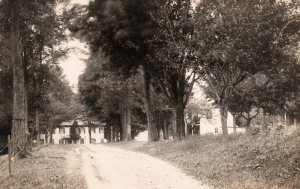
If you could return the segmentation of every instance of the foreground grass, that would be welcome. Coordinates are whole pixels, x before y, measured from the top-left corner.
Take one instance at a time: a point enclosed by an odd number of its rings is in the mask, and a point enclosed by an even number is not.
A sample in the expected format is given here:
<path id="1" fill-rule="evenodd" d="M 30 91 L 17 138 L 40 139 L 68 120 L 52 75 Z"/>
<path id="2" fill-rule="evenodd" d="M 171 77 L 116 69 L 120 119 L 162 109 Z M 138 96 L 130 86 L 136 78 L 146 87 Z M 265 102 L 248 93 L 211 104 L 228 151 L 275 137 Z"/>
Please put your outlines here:
<path id="1" fill-rule="evenodd" d="M 84 179 L 81 175 L 79 164 L 76 165 L 76 161 L 80 161 L 80 159 L 76 159 L 75 150 L 75 146 L 71 145 L 52 145 L 48 146 L 45 146 L 38 149 L 34 149 L 32 156 L 28 158 L 22 159 L 18 159 L 14 160 L 12 167 L 12 177 L 8 177 L 8 169 L 0 173 L 0 188 L 7 189 L 9 188 L 14 189 L 44 189 L 67 189 L 72 188 L 85 189 L 86 187 Z M 69 161 L 74 161 L 74 164 Z M 68 170 L 72 169 L 72 171 Z"/>
<path id="2" fill-rule="evenodd" d="M 280 131 L 276 131 L 266 136 L 262 134 L 252 136 L 240 135 L 231 135 L 227 137 L 217 136 L 196 136 L 180 141 L 164 141 L 148 143 L 144 145 L 140 143 L 132 145 L 131 149 L 152 155 L 171 162 L 199 180 L 216 188 L 244 189 L 245 188 L 254 189 L 263 188 L 268 189 L 283 188 L 296 189 L 300 188 L 300 133 L 298 132 L 289 135 L 285 135 Z M 121 145 L 122 148 L 129 149 L 130 143 L 126 145 Z"/>

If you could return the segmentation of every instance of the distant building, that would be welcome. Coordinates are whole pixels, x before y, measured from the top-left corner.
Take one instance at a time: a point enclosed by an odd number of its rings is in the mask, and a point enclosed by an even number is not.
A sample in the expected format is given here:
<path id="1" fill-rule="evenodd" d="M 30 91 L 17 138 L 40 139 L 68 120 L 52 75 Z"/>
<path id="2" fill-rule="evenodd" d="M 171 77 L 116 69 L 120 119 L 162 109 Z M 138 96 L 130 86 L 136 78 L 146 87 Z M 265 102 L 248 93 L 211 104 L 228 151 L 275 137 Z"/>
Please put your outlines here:
<path id="1" fill-rule="evenodd" d="M 198 134 L 202 135 L 209 134 L 213 134 L 217 135 L 222 134 L 222 128 L 221 119 L 220 108 L 212 103 L 212 101 L 208 100 L 208 99 L 203 90 L 199 85 L 195 85 L 192 92 L 193 92 L 194 96 L 190 99 L 189 104 L 193 106 L 195 110 L 192 111 L 193 117 L 197 114 L 199 114 L 195 116 L 198 117 L 199 121 L 195 121 L 198 123 L 191 126 L 194 128 L 187 128 L 187 132 L 190 134 Z M 228 112 L 227 123 L 228 134 L 234 133 L 234 132 L 245 133 L 246 129 L 245 127 L 241 127 L 236 124 L 236 120 L 235 116 Z M 187 123 L 190 123 L 192 120 L 187 120 L 186 124 Z M 193 119 L 193 123 L 194 122 L 195 122 L 194 118 L 189 117 L 191 118 L 188 119 Z"/>
<path id="2" fill-rule="evenodd" d="M 209 134 L 222 134 L 222 129 L 221 118 L 220 109 L 218 108 L 212 108 L 211 111 L 211 115 L 200 119 L 200 135 Z M 227 124 L 228 132 L 229 134 L 234 133 L 234 119 L 233 115 L 229 112 L 228 111 Z M 235 125 L 236 132 L 243 133 L 245 133 L 246 128 L 238 127 L 240 126 Z"/>
<path id="3" fill-rule="evenodd" d="M 215 107 L 211 107 L 211 108 L 203 110 L 200 114 L 193 115 L 192 119 L 193 119 L 193 123 L 189 124 L 187 123 L 191 123 L 192 120 L 188 120 L 186 122 L 188 126 L 187 127 L 187 132 L 191 135 L 197 134 L 199 135 L 212 134 L 217 135 L 222 134 L 222 129 L 221 118 L 220 109 Z M 235 132 L 244 133 L 246 128 L 239 127 L 238 125 L 234 124 L 234 117 L 229 111 L 228 114 L 227 121 L 227 125 L 228 133 L 230 134 Z"/>
<path id="4" fill-rule="evenodd" d="M 53 144 L 90 144 L 103 143 L 105 142 L 104 135 L 104 125 L 100 123 L 94 122 L 93 122 L 89 125 L 87 121 L 79 121 L 77 122 L 78 124 L 76 132 L 80 137 L 81 138 L 75 141 L 72 141 L 70 137 L 70 129 L 73 125 L 74 121 L 70 121 L 68 122 L 64 122 L 55 128 L 54 132 L 52 134 L 52 138 L 50 142 L 50 136 L 48 136 L 48 141 Z M 45 144 L 46 140 L 46 135 L 44 134 L 40 134 L 40 142 Z"/>

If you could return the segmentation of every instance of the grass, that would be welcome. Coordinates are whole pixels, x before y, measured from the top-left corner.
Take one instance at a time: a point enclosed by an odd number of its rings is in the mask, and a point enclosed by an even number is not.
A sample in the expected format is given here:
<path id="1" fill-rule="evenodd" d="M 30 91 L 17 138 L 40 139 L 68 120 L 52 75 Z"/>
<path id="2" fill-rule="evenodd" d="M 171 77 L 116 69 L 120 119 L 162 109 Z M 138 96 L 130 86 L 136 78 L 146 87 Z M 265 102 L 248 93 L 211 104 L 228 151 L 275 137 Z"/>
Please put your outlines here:
<path id="1" fill-rule="evenodd" d="M 275 131 L 268 135 L 260 134 L 249 136 L 240 134 L 238 135 L 231 135 L 227 137 L 217 136 L 196 136 L 180 141 L 165 141 L 153 142 L 137 146 L 135 150 L 169 161 L 182 169 L 188 174 L 193 176 L 197 179 L 216 188 L 245 189 L 243 188 L 255 189 L 259 188 L 274 189 L 282 188 L 283 189 L 296 189 L 300 188 L 300 132 L 298 131 L 290 135 L 284 135 L 282 131 Z"/>
<path id="2" fill-rule="evenodd" d="M 74 151 L 75 147 L 72 145 L 52 145 L 48 146 L 44 146 L 39 148 L 35 148 L 31 157 L 22 159 L 15 159 L 12 168 L 12 177 L 8 177 L 8 169 L 0 173 L 0 188 L 6 189 L 10 188 L 15 189 L 23 188 L 21 189 L 58 189 L 62 188 L 66 189 L 73 188 L 83 189 L 86 188 L 84 179 L 81 175 L 81 173 L 76 165 L 71 164 L 67 160 L 73 157 L 76 157 Z M 72 174 L 66 171 L 71 168 L 73 169 Z M 80 159 L 71 159 L 75 161 L 80 161 Z M 2 161 L 4 161 L 2 156 Z"/>

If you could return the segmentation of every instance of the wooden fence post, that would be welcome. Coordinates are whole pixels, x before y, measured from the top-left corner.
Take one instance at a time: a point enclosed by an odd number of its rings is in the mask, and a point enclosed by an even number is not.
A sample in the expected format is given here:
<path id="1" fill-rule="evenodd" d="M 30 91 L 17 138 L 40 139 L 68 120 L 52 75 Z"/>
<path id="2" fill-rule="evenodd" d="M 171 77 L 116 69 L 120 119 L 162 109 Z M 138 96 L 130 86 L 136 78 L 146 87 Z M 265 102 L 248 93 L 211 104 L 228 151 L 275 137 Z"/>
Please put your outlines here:
<path id="1" fill-rule="evenodd" d="M 8 137 L 8 151 L 9 165 L 8 163 L 9 167 L 9 177 L 11 177 L 11 139 L 9 134 Z"/>

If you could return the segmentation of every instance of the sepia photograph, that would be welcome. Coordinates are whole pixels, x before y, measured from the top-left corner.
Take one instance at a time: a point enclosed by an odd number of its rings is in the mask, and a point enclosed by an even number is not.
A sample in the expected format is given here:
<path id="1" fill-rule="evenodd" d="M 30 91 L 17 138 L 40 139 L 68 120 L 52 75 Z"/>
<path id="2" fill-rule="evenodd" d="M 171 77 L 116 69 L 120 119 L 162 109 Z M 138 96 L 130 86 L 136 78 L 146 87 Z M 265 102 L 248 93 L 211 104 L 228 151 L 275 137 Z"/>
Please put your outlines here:
<path id="1" fill-rule="evenodd" d="M 0 189 L 300 189 L 300 0 L 0 0 Z"/>

